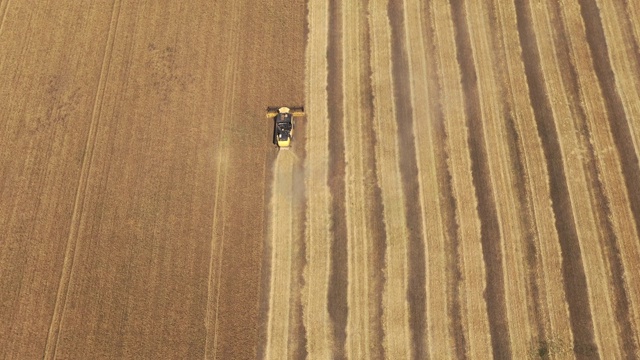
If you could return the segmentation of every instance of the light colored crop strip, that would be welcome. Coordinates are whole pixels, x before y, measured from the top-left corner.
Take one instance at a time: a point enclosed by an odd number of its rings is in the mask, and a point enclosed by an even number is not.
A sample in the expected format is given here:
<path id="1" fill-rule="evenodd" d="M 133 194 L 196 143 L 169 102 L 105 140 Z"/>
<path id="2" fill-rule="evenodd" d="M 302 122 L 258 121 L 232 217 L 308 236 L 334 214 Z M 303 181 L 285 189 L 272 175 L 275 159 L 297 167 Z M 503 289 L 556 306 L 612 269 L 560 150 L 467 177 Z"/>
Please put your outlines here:
<path id="1" fill-rule="evenodd" d="M 508 152 L 504 145 L 506 141 L 503 113 L 501 108 L 502 96 L 497 83 L 499 77 L 493 70 L 493 64 L 499 61 L 494 53 L 488 36 L 491 32 L 488 22 L 488 14 L 483 2 L 467 2 L 467 13 L 475 15 L 467 17 L 469 28 L 483 30 L 471 32 L 471 40 L 478 79 L 482 116 L 483 130 L 485 134 L 485 146 L 491 174 L 491 186 L 494 190 L 494 196 L 499 219 L 502 238 L 502 254 L 503 270 L 505 286 L 505 299 L 512 354 L 516 357 L 526 356 L 528 341 L 532 335 L 529 319 L 530 304 L 526 294 L 525 269 L 522 262 L 525 257 L 521 241 L 514 241 L 519 238 L 522 231 L 517 217 L 515 200 L 517 196 L 512 186 L 513 182 L 509 165 Z"/>
<path id="2" fill-rule="evenodd" d="M 370 333 L 372 326 L 369 314 L 369 282 L 370 270 L 369 257 L 370 225 L 367 219 L 367 203 L 364 179 L 366 174 L 363 150 L 365 146 L 362 131 L 364 116 L 360 107 L 362 102 L 361 95 L 362 87 L 361 80 L 364 47 L 361 32 L 367 27 L 360 20 L 358 2 L 341 2 L 342 10 L 343 37 L 342 48 L 346 58 L 343 62 L 343 94 L 345 149 L 345 183 L 348 265 L 348 278 L 347 299 L 348 311 L 346 335 L 346 352 L 348 358 L 359 359 L 372 359 L 370 348 Z"/>
<path id="3" fill-rule="evenodd" d="M 539 43 L 541 54 L 543 71 L 545 75 L 547 89 L 556 121 L 556 126 L 562 151 L 568 187 L 571 199 L 576 226 L 582 257 L 582 265 L 585 272 L 590 304 L 590 311 L 593 321 L 595 341 L 601 353 L 620 358 L 620 349 L 615 327 L 611 320 L 614 316 L 606 284 L 607 282 L 606 273 L 601 255 L 597 248 L 586 244 L 597 244 L 599 231 L 595 223 L 590 201 L 584 201 L 584 195 L 589 193 L 581 158 L 574 150 L 579 148 L 578 141 L 572 121 L 578 114 L 573 114 L 568 104 L 567 91 L 562 80 L 561 70 L 555 52 L 557 48 L 551 31 L 550 14 L 553 10 L 543 5 L 533 7 L 533 15 L 536 33 L 540 34 L 540 39 L 548 39 Z"/>
<path id="4" fill-rule="evenodd" d="M 609 56 L 614 73 L 617 88 L 623 103 L 625 112 L 630 120 L 628 124 L 631 130 L 635 148 L 636 156 L 640 157 L 640 123 L 632 119 L 640 119 L 640 88 L 637 83 L 640 79 L 639 69 L 636 64 L 640 59 L 632 60 L 635 55 L 630 45 L 633 40 L 634 33 L 625 32 L 625 27 L 620 25 L 625 22 L 625 17 L 632 16 L 622 12 L 621 6 L 612 1 L 597 1 L 601 16 L 603 28 L 607 39 L 607 44 L 609 52 Z M 637 17 L 635 21 L 631 21 L 637 23 Z"/>
<path id="5" fill-rule="evenodd" d="M 617 12 L 613 3 L 606 1 L 598 1 L 601 12 L 604 30 L 607 37 L 610 57 L 619 93 L 623 100 L 625 111 L 630 119 L 629 124 L 633 131 L 636 154 L 640 154 L 640 124 L 633 119 L 640 119 L 640 90 L 637 83 L 639 76 L 629 76 L 636 71 L 628 58 L 635 55 L 629 53 L 626 48 L 633 34 L 622 34 L 622 28 L 618 25 L 622 17 L 632 15 Z M 640 257 L 638 247 L 640 234 L 630 232 L 626 230 L 624 235 L 619 238 L 625 266 L 625 273 L 628 278 L 629 294 L 629 299 L 634 309 L 634 315 L 635 329 L 640 329 L 640 294 L 638 288 L 640 284 L 639 273 L 633 269 L 635 264 Z M 627 228 L 633 223 L 626 216 L 620 217 L 614 215 L 612 219 L 616 227 Z M 620 190 L 613 193 L 617 199 L 612 199 L 612 203 L 619 206 L 629 204 L 629 200 L 621 198 Z M 612 150 L 606 149 L 600 153 L 603 157 L 610 158 Z M 636 340 L 640 345 L 640 330 L 636 334 Z M 624 189 L 612 184 L 611 189 Z M 618 168 L 618 164 L 613 164 L 614 168 Z M 608 171 L 602 170 L 607 176 Z"/>
<path id="6" fill-rule="evenodd" d="M 328 359 L 333 356 L 332 351 L 333 336 L 327 305 L 327 300 L 331 259 L 331 196 L 328 184 L 329 133 L 328 128 L 329 124 L 327 102 L 327 88 L 328 66 L 326 54 L 328 43 L 328 3 L 323 1 L 309 1 L 308 6 L 308 21 L 309 31 L 306 55 L 306 84 L 305 93 L 307 101 L 307 128 L 305 179 L 307 198 L 307 220 L 305 236 L 306 244 L 306 264 L 303 275 L 305 280 L 302 297 L 303 317 L 307 340 L 307 354 L 309 359 Z"/>
<path id="7" fill-rule="evenodd" d="M 449 331 L 449 322 L 447 308 L 448 299 L 446 277 L 442 269 L 446 269 L 446 259 L 444 247 L 445 239 L 439 201 L 438 184 L 436 173 L 436 161 L 433 146 L 432 122 L 435 121 L 424 104 L 428 104 L 428 84 L 429 78 L 426 61 L 426 56 L 436 56 L 432 54 L 427 54 L 424 44 L 423 22 L 421 0 L 404 0 L 404 9 L 406 42 L 411 76 L 411 100 L 413 112 L 413 128 L 415 139 L 417 164 L 419 177 L 420 207 L 422 211 L 422 227 L 427 261 L 426 288 L 427 293 L 426 304 L 427 332 L 430 358 L 453 358 L 452 350 L 455 343 Z"/>
<path id="8" fill-rule="evenodd" d="M 411 358 L 411 337 L 409 325 L 407 294 L 408 271 L 407 266 L 407 246 L 408 234 L 406 226 L 405 201 L 398 160 L 398 139 L 393 92 L 393 81 L 391 71 L 390 29 L 389 20 L 386 14 L 387 0 L 371 0 L 370 5 L 370 12 L 369 22 L 371 38 L 371 48 L 372 86 L 374 98 L 374 126 L 377 137 L 376 146 L 376 170 L 384 207 L 384 217 L 387 245 L 385 255 L 386 266 L 385 271 L 386 278 L 383 297 L 384 308 L 383 313 L 384 341 L 385 355 L 390 358 Z"/>
<path id="9" fill-rule="evenodd" d="M 572 50 L 580 78 L 581 92 L 585 103 L 587 123 L 590 131 L 591 141 L 595 149 L 600 178 L 604 185 L 604 189 L 609 202 L 611 217 L 619 247 L 622 260 L 625 270 L 625 283 L 621 284 L 627 289 L 632 323 L 637 325 L 633 328 L 638 329 L 638 302 L 640 298 L 640 272 L 633 270 L 640 256 L 638 237 L 634 224 L 634 219 L 629 206 L 630 201 L 625 190 L 625 184 L 620 165 L 620 161 L 609 126 L 603 126 L 603 120 L 607 116 L 602 92 L 597 85 L 598 83 L 589 51 L 587 47 L 582 46 L 586 41 L 585 29 L 582 27 L 580 13 L 577 4 L 567 4 L 565 12 L 570 29 Z M 636 331 L 636 342 L 638 340 Z M 633 119 L 633 115 L 628 118 Z"/>
<path id="10" fill-rule="evenodd" d="M 486 277 L 480 240 L 480 223 L 476 209 L 477 205 L 471 174 L 471 163 L 467 145 L 468 131 L 465 123 L 464 102 L 459 64 L 457 63 L 455 39 L 451 9 L 448 3 L 433 1 L 432 6 L 432 14 L 440 14 L 433 18 L 439 62 L 441 66 L 438 75 L 443 85 L 443 96 L 445 100 L 443 109 L 450 153 L 448 164 L 452 174 L 452 184 L 457 205 L 456 217 L 461 240 L 461 269 L 463 276 L 460 292 L 460 297 L 463 323 L 466 327 L 465 336 L 467 340 L 467 354 L 477 358 L 492 358 L 492 351 L 486 303 L 484 299 L 485 281 Z"/>
<path id="11" fill-rule="evenodd" d="M 550 194 L 547 171 L 541 142 L 537 132 L 533 110 L 526 89 L 522 88 L 521 84 L 526 84 L 524 65 L 520 56 L 522 50 L 518 34 L 516 10 L 513 2 L 505 2 L 498 0 L 493 1 L 498 10 L 501 21 L 504 47 L 506 54 L 506 73 L 508 73 L 510 102 L 514 105 L 514 119 L 518 132 L 521 136 L 525 172 L 527 180 L 526 186 L 530 192 L 532 211 L 535 223 L 535 229 L 538 236 L 535 240 L 540 252 L 540 260 L 538 281 L 543 307 L 542 312 L 544 317 L 548 319 L 544 325 L 547 341 L 571 344 L 573 340 L 569 318 L 568 306 L 566 302 L 561 269 L 562 260 L 558 237 L 555 227 L 553 213 L 549 200 Z"/>
<path id="12" fill-rule="evenodd" d="M 273 193 L 271 199 L 271 273 L 266 354 L 266 359 L 287 359 L 289 355 L 289 349 L 291 294 L 291 274 L 294 231 L 292 222 L 288 221 L 282 222 L 278 219 L 294 219 L 294 201 L 292 192 L 293 186 L 293 173 L 295 165 L 295 159 L 292 153 L 283 152 L 278 155 L 274 166 Z"/>

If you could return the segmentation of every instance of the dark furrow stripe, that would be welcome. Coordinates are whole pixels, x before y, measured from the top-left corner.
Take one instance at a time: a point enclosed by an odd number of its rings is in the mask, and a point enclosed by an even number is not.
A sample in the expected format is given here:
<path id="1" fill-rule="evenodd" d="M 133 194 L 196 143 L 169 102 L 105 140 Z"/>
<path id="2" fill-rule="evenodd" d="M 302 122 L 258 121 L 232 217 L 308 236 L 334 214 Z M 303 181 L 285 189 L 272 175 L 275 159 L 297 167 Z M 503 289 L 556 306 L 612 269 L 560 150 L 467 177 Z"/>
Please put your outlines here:
<path id="1" fill-rule="evenodd" d="M 368 259 L 374 268 L 372 273 L 373 277 L 370 288 L 369 299 L 374 300 L 377 304 L 376 308 L 371 309 L 370 318 L 374 319 L 373 324 L 373 332 L 370 347 L 374 358 L 385 359 L 384 338 L 385 337 L 383 323 L 384 306 L 383 297 L 385 285 L 386 256 L 386 235 L 384 217 L 384 206 L 380 189 L 377 178 L 377 160 L 374 155 L 377 141 L 373 116 L 374 108 L 374 101 L 372 84 L 371 51 L 371 32 L 368 20 L 369 1 L 363 1 L 359 9 L 361 24 L 365 24 L 367 30 L 364 34 L 362 48 L 366 50 L 362 61 L 364 65 L 361 77 L 358 81 L 363 85 L 361 90 L 362 100 L 361 104 L 357 104 L 363 111 L 365 119 L 361 129 L 363 136 L 363 142 L 364 168 L 372 170 L 356 181 L 364 181 L 366 185 L 365 198 L 370 200 L 367 216 L 367 221 L 373 233 L 372 239 L 358 239 L 362 241 L 369 242 L 371 254 Z"/>
<path id="2" fill-rule="evenodd" d="M 586 31 L 587 42 L 591 51 L 594 67 L 603 95 L 609 122 L 619 156 L 623 175 L 625 182 L 636 227 L 636 231 L 640 236 L 640 187 L 637 183 L 640 179 L 640 167 L 633 142 L 633 138 L 627 117 L 625 113 L 621 98 L 616 88 L 614 75 L 608 55 L 608 49 L 598 7 L 594 0 L 579 0 L 580 8 Z"/>
<path id="3" fill-rule="evenodd" d="M 466 21 L 466 13 L 463 0 L 452 0 L 450 3 L 454 20 L 455 39 L 457 51 L 457 59 L 460 66 L 465 105 L 466 123 L 469 132 L 468 143 L 471 160 L 472 179 L 477 200 L 477 211 L 481 224 L 481 240 L 484 260 L 486 268 L 486 280 L 485 299 L 487 307 L 492 346 L 494 358 L 507 359 L 511 358 L 511 352 L 505 298 L 504 280 L 502 264 L 501 237 L 495 201 L 491 184 L 491 175 L 487 159 L 482 122 L 480 99 L 469 31 Z"/>
<path id="4" fill-rule="evenodd" d="M 539 260 L 541 256 L 537 241 L 540 241 L 535 218 L 532 208 L 532 195 L 527 187 L 529 175 L 525 166 L 524 153 L 524 146 L 514 120 L 511 112 L 505 114 L 507 137 L 507 142 L 510 150 L 510 159 L 512 166 L 514 177 L 514 185 L 517 194 L 518 204 L 519 220 L 523 230 L 523 241 L 525 246 L 527 269 L 528 292 L 530 297 L 533 301 L 533 315 L 536 321 L 536 332 L 534 341 L 539 348 L 544 346 L 546 340 L 545 323 L 547 320 L 543 312 L 543 300 L 540 295 L 540 290 L 538 286 L 538 276 L 541 264 Z"/>
<path id="5" fill-rule="evenodd" d="M 427 57 L 428 70 L 430 74 L 429 78 L 435 80 L 428 83 L 430 95 L 428 101 L 429 107 L 435 120 L 430 124 L 432 128 L 436 163 L 436 173 L 438 185 L 438 193 L 440 194 L 439 205 L 445 230 L 446 275 L 448 298 L 446 313 L 449 315 L 450 323 L 449 335 L 455 340 L 455 357 L 462 360 L 467 359 L 467 346 L 466 333 L 463 325 L 460 298 L 460 289 L 463 284 L 463 280 L 461 268 L 461 256 L 459 226 L 456 221 L 457 206 L 452 183 L 452 173 L 448 165 L 449 159 L 446 127 L 442 104 L 446 100 L 443 93 L 441 80 L 438 75 L 438 69 L 443 65 L 439 63 L 436 55 Z M 429 54 L 437 54 L 437 41 L 432 21 L 427 21 L 423 23 L 425 38 L 425 48 Z M 427 19 L 434 19 L 431 8 L 431 0 L 423 3 L 423 13 L 427 15 Z"/>
<path id="6" fill-rule="evenodd" d="M 563 71 L 563 75 L 569 78 L 570 91 L 573 96 L 572 101 L 579 110 L 579 116 L 575 118 L 581 141 L 586 148 L 588 155 L 584 165 L 585 172 L 591 184 L 589 191 L 595 202 L 593 209 L 600 228 L 604 231 L 600 238 L 602 250 L 607 257 L 612 275 L 612 284 L 615 297 L 615 310 L 618 328 L 618 334 L 623 342 L 623 349 L 628 357 L 632 357 L 636 352 L 635 338 L 633 328 L 630 321 L 630 315 L 628 296 L 624 284 L 624 268 L 620 256 L 618 240 L 613 227 L 610 202 L 605 193 L 602 175 L 600 170 L 585 113 L 582 105 L 585 100 L 581 98 L 577 73 L 569 58 L 570 54 L 568 31 L 565 27 L 559 3 L 553 3 L 556 14 L 559 32 L 564 35 L 559 36 L 558 43 L 562 43 L 562 49 L 558 55 L 559 60 L 565 65 L 569 71 Z"/>
<path id="7" fill-rule="evenodd" d="M 528 286 L 526 290 L 528 296 L 532 301 L 533 322 L 535 321 L 535 330 L 534 338 L 539 342 L 545 338 L 545 325 L 546 320 L 542 310 L 543 305 L 538 286 L 538 274 L 540 251 L 538 246 L 539 236 L 536 225 L 535 216 L 532 210 L 532 197 L 527 188 L 527 180 L 528 176 L 524 156 L 524 145 L 521 141 L 520 135 L 513 119 L 513 103 L 506 100 L 501 102 L 506 131 L 505 137 L 508 145 L 506 149 L 509 156 L 510 167 L 513 171 L 513 187 L 516 191 L 518 222 L 523 232 L 521 241 L 525 248 Z M 491 30 L 490 34 L 493 51 L 497 56 L 497 61 L 493 61 L 493 68 L 499 79 L 498 83 L 501 99 L 510 99 L 511 90 L 508 85 L 510 75 L 508 71 L 504 71 L 507 67 L 507 60 L 503 40 L 504 32 L 501 27 L 495 1 L 490 1 L 489 6 L 489 15 Z"/>
<path id="8" fill-rule="evenodd" d="M 406 225 L 408 232 L 408 260 L 409 272 L 407 295 L 409 307 L 409 318 L 413 347 L 413 357 L 417 359 L 427 359 L 428 355 L 425 329 L 426 325 L 426 314 L 425 243 L 422 237 L 421 208 L 418 200 L 420 196 L 415 141 L 413 133 L 413 111 L 411 101 L 410 76 L 409 62 L 406 44 L 403 1 L 389 1 L 387 9 L 391 27 L 392 67 L 395 107 L 395 112 L 398 134 L 400 169 L 403 185 L 403 191 L 405 199 Z"/>
<path id="9" fill-rule="evenodd" d="M 327 86 L 329 129 L 331 140 L 331 146 L 329 146 L 329 174 L 328 185 L 332 194 L 331 237 L 331 264 L 327 304 L 328 312 L 332 322 L 334 337 L 334 350 L 333 355 L 335 359 L 346 359 L 345 349 L 348 308 L 347 294 L 348 268 L 345 181 L 345 151 L 343 123 L 344 119 L 343 106 L 343 94 L 342 53 L 341 49 L 342 39 L 342 21 L 339 0 L 329 0 L 329 23 L 327 56 L 328 64 L 328 81 Z"/>
<path id="10" fill-rule="evenodd" d="M 516 9 L 517 24 L 530 99 L 546 163 L 549 179 L 550 193 L 555 220 L 555 225 L 561 249 L 563 280 L 566 299 L 569 309 L 570 322 L 574 339 L 574 351 L 581 349 L 597 349 L 594 339 L 593 321 L 591 317 L 588 294 L 580 247 L 575 225 L 574 219 L 563 162 L 560 144 L 555 126 L 551 104 L 546 92 L 541 64 L 541 59 L 537 47 L 537 42 L 529 6 L 527 0 L 514 0 Z"/>

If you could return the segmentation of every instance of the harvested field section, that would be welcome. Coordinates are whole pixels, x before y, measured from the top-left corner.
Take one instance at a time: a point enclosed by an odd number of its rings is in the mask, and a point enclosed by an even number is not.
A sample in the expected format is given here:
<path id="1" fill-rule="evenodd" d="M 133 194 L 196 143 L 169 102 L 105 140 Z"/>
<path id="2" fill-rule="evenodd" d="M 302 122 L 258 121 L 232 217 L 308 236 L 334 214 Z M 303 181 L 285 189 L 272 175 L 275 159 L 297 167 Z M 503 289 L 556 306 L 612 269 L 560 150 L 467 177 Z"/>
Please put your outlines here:
<path id="1" fill-rule="evenodd" d="M 640 90 L 640 6 L 637 1 L 415 0 L 320 1 L 312 0 L 155 2 L 146 0 L 93 2 L 0 0 L 0 345 L 1 358 L 374 359 L 491 359 L 640 358 Z M 305 106 L 305 116 L 294 120 L 292 149 L 279 151 L 272 146 L 274 120 L 265 118 L 266 107 Z"/>

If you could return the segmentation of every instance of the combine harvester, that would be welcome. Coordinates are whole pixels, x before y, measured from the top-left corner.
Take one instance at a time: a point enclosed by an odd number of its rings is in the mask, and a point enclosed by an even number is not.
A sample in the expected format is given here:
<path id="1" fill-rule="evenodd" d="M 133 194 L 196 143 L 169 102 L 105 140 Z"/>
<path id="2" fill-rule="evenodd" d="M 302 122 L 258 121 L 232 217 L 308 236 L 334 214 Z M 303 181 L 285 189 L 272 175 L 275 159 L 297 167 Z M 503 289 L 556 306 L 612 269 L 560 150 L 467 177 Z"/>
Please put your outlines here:
<path id="1" fill-rule="evenodd" d="M 303 107 L 269 107 L 267 110 L 267 118 L 274 118 L 274 136 L 273 140 L 274 144 L 283 149 L 290 149 L 293 132 L 293 117 L 301 117 L 305 115 Z"/>

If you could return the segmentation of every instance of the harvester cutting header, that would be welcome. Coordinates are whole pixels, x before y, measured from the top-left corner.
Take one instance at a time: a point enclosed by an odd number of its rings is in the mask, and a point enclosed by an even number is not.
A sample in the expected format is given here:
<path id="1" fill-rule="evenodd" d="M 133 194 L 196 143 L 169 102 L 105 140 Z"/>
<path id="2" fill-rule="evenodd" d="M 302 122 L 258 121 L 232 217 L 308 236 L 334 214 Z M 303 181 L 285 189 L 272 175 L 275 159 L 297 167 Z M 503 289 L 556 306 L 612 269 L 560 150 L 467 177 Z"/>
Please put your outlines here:
<path id="1" fill-rule="evenodd" d="M 294 121 L 293 120 L 294 117 L 301 117 L 305 115 L 303 107 L 269 107 L 267 110 L 267 118 L 274 118 L 274 144 L 281 148 L 288 149 L 291 145 Z"/>

